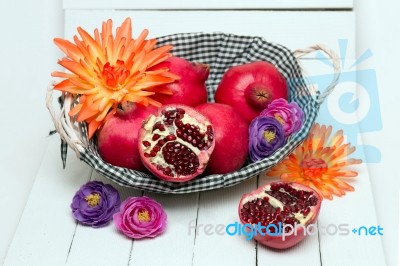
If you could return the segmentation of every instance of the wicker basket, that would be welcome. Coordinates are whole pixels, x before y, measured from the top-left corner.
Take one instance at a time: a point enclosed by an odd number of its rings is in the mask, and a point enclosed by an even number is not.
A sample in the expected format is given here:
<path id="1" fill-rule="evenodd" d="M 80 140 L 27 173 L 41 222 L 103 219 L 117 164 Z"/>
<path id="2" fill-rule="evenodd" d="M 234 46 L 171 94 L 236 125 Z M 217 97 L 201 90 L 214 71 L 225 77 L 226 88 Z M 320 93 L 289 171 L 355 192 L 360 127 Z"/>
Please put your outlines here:
<path id="1" fill-rule="evenodd" d="M 297 50 L 293 53 L 283 46 L 268 42 L 260 37 L 242 36 L 220 33 L 185 33 L 165 36 L 157 38 L 158 45 L 172 44 L 174 48 L 172 54 L 185 58 L 190 61 L 205 63 L 210 66 L 210 74 L 206 84 L 208 91 L 208 100 L 213 101 L 215 91 L 222 76 L 229 67 L 258 60 L 268 61 L 276 66 L 288 82 L 290 90 L 290 100 L 298 103 L 305 113 L 305 121 L 300 131 L 288 139 L 285 145 L 268 158 L 252 163 L 248 162 L 240 170 L 231 173 L 205 176 L 199 177 L 187 182 L 181 183 L 166 182 L 155 177 L 150 174 L 114 166 L 104 162 L 98 153 L 95 141 L 88 141 L 86 133 L 86 124 L 78 123 L 68 114 L 73 104 L 71 95 L 67 93 L 62 94 L 61 108 L 58 113 L 53 106 L 53 83 L 49 88 L 46 101 L 56 129 L 62 140 L 62 159 L 65 164 L 67 149 L 67 145 L 74 150 L 79 159 L 86 163 L 99 173 L 121 185 L 137 188 L 143 190 L 162 193 L 188 193 L 220 188 L 234 185 L 253 177 L 270 168 L 286 157 L 304 140 L 316 118 L 321 104 L 334 88 L 339 78 L 340 70 L 338 58 L 334 52 L 322 45 L 316 45 L 306 49 Z M 323 94 L 311 87 L 307 87 L 297 60 L 299 57 L 317 50 L 323 51 L 332 59 L 334 68 L 334 79 Z"/>

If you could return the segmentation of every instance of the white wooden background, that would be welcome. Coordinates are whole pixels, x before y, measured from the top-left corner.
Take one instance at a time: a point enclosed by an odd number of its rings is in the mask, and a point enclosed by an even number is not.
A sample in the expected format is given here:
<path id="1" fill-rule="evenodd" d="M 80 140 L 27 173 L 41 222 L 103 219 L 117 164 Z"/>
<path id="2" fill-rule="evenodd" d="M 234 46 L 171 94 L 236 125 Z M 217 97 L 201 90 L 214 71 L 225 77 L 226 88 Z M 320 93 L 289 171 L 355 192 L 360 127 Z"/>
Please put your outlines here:
<path id="1" fill-rule="evenodd" d="M 207 235 L 201 229 L 197 236 L 189 232 L 189 225 L 193 220 L 200 224 L 227 224 L 238 221 L 237 206 L 241 196 L 266 182 L 265 177 L 254 178 L 234 187 L 212 191 L 182 195 L 166 195 L 143 193 L 162 203 L 168 215 L 168 229 L 163 235 L 155 239 L 135 241 L 129 240 L 117 232 L 113 225 L 98 230 L 78 225 L 72 218 L 69 205 L 76 190 L 88 180 L 96 179 L 108 182 L 79 160 L 70 151 L 66 170 L 62 169 L 59 154 L 59 141 L 57 136 L 52 136 L 23 215 L 5 261 L 5 265 L 161 265 L 259 265 L 291 265 L 301 262 L 307 265 L 385 265 L 380 239 L 375 237 L 317 235 L 310 237 L 294 248 L 284 251 L 270 250 L 242 237 Z M 355 33 L 354 12 L 347 9 L 351 7 L 352 1 L 337 1 L 347 10 L 301 11 L 243 10 L 239 11 L 149 10 L 144 5 L 142 10 L 92 10 L 76 1 L 65 1 L 65 37 L 70 38 L 75 32 L 75 28 L 79 25 L 87 29 L 97 28 L 104 19 L 113 18 L 117 26 L 126 16 L 131 16 L 136 34 L 145 27 L 155 36 L 178 32 L 197 31 L 221 31 L 242 34 L 263 36 L 268 40 L 280 43 L 292 49 L 301 48 L 319 42 L 337 49 L 337 39 L 348 39 L 350 44 L 348 52 L 344 59 L 350 62 L 354 61 Z M 359 176 L 353 184 L 357 191 L 342 198 L 324 202 L 318 222 L 319 226 L 344 223 L 356 226 L 377 224 L 367 167 L 364 163 L 358 167 Z M 330 73 L 330 69 L 310 56 L 301 61 L 311 75 Z M 123 196 L 143 195 L 141 191 L 119 187 L 115 185 Z M 326 118 L 319 117 L 320 122 L 330 124 Z M 123 1 L 116 1 L 117 6 Z"/>

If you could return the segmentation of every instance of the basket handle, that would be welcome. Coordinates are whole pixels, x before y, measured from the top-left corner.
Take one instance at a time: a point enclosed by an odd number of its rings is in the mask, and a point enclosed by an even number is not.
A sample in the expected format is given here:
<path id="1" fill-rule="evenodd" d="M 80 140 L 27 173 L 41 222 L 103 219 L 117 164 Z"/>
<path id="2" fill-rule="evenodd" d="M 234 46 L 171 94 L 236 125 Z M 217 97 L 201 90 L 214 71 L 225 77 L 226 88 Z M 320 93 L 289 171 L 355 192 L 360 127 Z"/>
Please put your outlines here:
<path id="1" fill-rule="evenodd" d="M 317 99 L 318 104 L 322 104 L 325 99 L 333 90 L 337 84 L 341 73 L 340 60 L 338 56 L 335 52 L 324 45 L 322 44 L 315 44 L 315 45 L 302 49 L 298 49 L 294 51 L 294 55 L 297 59 L 303 57 L 303 56 L 316 51 L 321 51 L 328 55 L 328 56 L 331 60 L 333 64 L 333 70 L 334 74 L 332 82 L 330 84 L 322 94 L 320 91 L 315 91 L 317 92 L 317 96 L 316 101 Z"/>
<path id="2" fill-rule="evenodd" d="M 60 113 L 56 114 L 53 104 L 53 97 L 55 82 L 51 82 L 48 87 L 46 97 L 46 106 L 49 111 L 56 130 L 60 135 L 61 139 L 65 141 L 75 152 L 78 158 L 80 158 L 80 153 L 84 151 L 83 144 L 80 137 L 76 134 L 77 130 L 74 130 L 77 126 L 69 115 L 72 99 L 72 95 L 68 94 L 64 94 L 65 97 L 63 106 L 61 108 Z"/>

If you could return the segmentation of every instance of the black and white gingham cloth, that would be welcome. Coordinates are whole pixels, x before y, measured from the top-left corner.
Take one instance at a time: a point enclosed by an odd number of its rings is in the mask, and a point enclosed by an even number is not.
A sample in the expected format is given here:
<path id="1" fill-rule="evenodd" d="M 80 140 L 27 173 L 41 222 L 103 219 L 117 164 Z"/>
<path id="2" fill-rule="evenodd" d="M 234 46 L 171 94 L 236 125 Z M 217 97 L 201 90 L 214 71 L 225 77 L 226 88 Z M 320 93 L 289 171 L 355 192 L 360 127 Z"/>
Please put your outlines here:
<path id="1" fill-rule="evenodd" d="M 210 65 L 210 74 L 206 84 L 208 89 L 208 100 L 213 101 L 216 88 L 226 70 L 232 66 L 260 60 L 267 61 L 275 65 L 288 81 L 290 89 L 290 100 L 298 103 L 305 113 L 305 120 L 301 130 L 287 141 L 286 145 L 278 150 L 271 157 L 252 163 L 248 163 L 238 171 L 227 174 L 198 177 L 190 181 L 182 183 L 172 183 L 161 180 L 149 174 L 110 165 L 102 160 L 93 141 L 81 154 L 80 158 L 98 172 L 119 184 L 125 186 L 134 187 L 142 190 L 161 193 L 188 193 L 220 188 L 235 185 L 260 173 L 272 167 L 292 152 L 306 137 L 318 113 L 319 105 L 309 92 L 302 77 L 301 70 L 291 51 L 280 45 L 268 42 L 260 37 L 242 36 L 220 33 L 182 33 L 157 38 L 159 46 L 171 43 L 174 47 L 172 54 L 185 58 L 190 61 L 204 63 Z M 66 155 L 66 149 L 63 149 L 63 159 Z"/>

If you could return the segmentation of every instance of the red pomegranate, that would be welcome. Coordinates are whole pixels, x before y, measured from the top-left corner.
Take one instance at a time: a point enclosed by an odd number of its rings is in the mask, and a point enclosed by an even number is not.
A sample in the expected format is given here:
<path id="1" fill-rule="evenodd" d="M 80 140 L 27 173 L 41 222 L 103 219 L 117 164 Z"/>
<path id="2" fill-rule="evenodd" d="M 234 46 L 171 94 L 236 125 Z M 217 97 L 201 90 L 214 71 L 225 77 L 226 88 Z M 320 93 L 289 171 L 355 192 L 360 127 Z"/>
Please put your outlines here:
<path id="1" fill-rule="evenodd" d="M 202 173 L 205 169 L 215 145 L 213 126 L 207 118 L 191 107 L 183 105 L 164 105 L 159 111 L 157 115 L 152 115 L 144 122 L 142 127 L 139 132 L 139 150 L 142 161 L 147 168 L 155 175 L 161 179 L 174 182 L 184 182 L 192 179 Z"/>
<path id="2" fill-rule="evenodd" d="M 206 172 L 209 174 L 223 174 L 235 171 L 241 168 L 245 162 L 248 152 L 249 131 L 247 122 L 229 105 L 216 103 L 205 103 L 194 108 L 207 117 L 211 122 L 214 128 L 215 134 L 215 147 L 207 167 Z"/>
<path id="3" fill-rule="evenodd" d="M 248 194 L 243 195 L 238 209 L 240 220 L 243 224 L 250 224 L 257 227 L 257 231 L 254 235 L 254 239 L 263 245 L 278 249 L 285 249 L 293 246 L 299 243 L 306 235 L 308 230 L 307 227 L 316 222 L 319 212 L 322 200 L 320 196 L 317 192 L 310 188 L 300 184 L 292 182 L 272 182 Z"/>
<path id="4" fill-rule="evenodd" d="M 98 133 L 98 147 L 99 153 L 103 160 L 113 165 L 140 171 L 146 170 L 141 161 L 138 148 L 138 133 L 144 120 L 151 114 L 156 113 L 157 108 L 150 106 L 146 107 L 128 102 L 121 105 L 116 114 L 108 117 L 105 123 Z"/>
<path id="5" fill-rule="evenodd" d="M 259 113 L 267 107 L 269 103 L 275 99 L 280 98 L 288 99 L 288 87 L 285 79 L 277 69 L 270 63 L 263 61 L 258 61 L 232 67 L 224 74 L 215 94 L 215 102 L 231 105 L 236 110 L 240 110 L 240 114 L 250 123 Z"/>
<path id="6" fill-rule="evenodd" d="M 170 72 L 180 76 L 180 79 L 174 82 L 163 85 L 162 86 L 172 91 L 172 95 L 156 94 L 153 99 L 162 103 L 163 104 L 182 104 L 194 107 L 200 104 L 207 102 L 207 90 L 205 84 L 205 82 L 209 74 L 209 69 L 208 65 L 197 63 L 192 63 L 180 57 L 172 57 L 154 67 L 155 70 L 165 67 L 168 67 Z"/>

